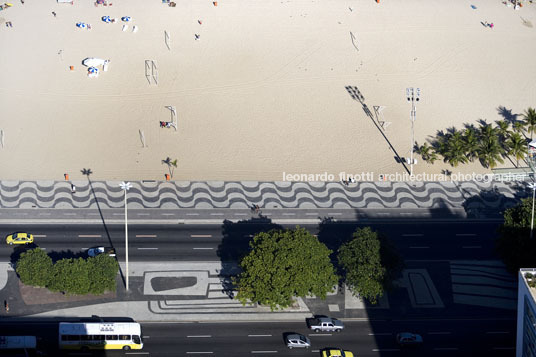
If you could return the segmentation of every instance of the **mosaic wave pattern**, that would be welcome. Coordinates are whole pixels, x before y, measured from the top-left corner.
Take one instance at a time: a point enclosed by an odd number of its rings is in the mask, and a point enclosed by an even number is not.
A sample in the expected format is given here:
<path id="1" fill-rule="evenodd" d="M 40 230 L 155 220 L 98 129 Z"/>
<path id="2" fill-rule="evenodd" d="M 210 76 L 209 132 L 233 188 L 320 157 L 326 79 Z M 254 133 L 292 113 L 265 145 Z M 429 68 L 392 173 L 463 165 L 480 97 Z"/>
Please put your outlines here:
<path id="1" fill-rule="evenodd" d="M 231 182 L 215 181 L 201 182 L 177 181 L 175 182 L 132 182 L 133 187 L 128 191 L 129 208 L 238 208 L 249 208 L 254 204 L 264 208 L 432 208 L 499 209 L 511 206 L 531 193 L 524 182 L 497 182 L 485 183 L 472 181 L 464 182 L 420 182 L 416 183 L 396 182 L 362 182 L 347 186 L 337 182 L 255 182 L 251 181 Z M 0 181 L 0 208 L 97 208 L 97 203 L 101 209 L 124 207 L 124 192 L 117 181 L 74 181 L 76 192 L 71 192 L 71 182 L 63 181 Z"/>

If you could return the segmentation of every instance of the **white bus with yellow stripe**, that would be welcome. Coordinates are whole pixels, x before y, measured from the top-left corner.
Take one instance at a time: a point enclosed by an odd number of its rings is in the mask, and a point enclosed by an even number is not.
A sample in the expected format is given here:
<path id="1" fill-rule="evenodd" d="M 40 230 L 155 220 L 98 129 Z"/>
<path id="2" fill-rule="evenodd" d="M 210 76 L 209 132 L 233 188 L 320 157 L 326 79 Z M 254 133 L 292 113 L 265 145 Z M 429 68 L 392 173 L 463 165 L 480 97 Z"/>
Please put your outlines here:
<path id="1" fill-rule="evenodd" d="M 93 323 L 85 322 L 75 323 L 61 322 L 59 325 L 59 345 L 60 349 L 80 349 L 85 350 L 96 349 L 100 350 L 105 349 L 119 349 L 128 350 L 143 349 L 143 344 L 141 337 L 141 327 L 139 323 L 131 322 L 103 322 Z"/>

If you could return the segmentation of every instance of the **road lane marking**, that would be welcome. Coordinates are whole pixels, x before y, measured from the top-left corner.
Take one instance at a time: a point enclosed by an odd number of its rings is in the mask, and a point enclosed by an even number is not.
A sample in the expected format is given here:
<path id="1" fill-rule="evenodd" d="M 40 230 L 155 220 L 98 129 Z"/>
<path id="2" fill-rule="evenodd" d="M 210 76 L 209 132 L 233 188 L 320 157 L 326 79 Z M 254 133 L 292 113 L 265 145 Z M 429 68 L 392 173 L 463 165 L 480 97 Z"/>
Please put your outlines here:
<path id="1" fill-rule="evenodd" d="M 485 333 L 489 334 L 507 334 L 510 332 L 506 331 L 492 331 L 488 332 Z"/>
<path id="2" fill-rule="evenodd" d="M 213 352 L 185 352 L 188 354 L 213 354 Z"/>
<path id="3" fill-rule="evenodd" d="M 248 337 L 269 337 L 273 336 L 270 334 L 266 334 L 268 335 L 248 335 Z"/>
<path id="4" fill-rule="evenodd" d="M 213 336 L 210 335 L 188 335 L 187 338 L 209 338 Z"/>
<path id="5" fill-rule="evenodd" d="M 221 213 L 212 213 L 209 215 L 216 216 L 222 216 L 225 214 Z"/>
<path id="6" fill-rule="evenodd" d="M 249 235 L 244 235 L 244 237 L 249 237 L 250 238 L 255 236 L 252 234 L 247 234 Z"/>
<path id="7" fill-rule="evenodd" d="M 478 234 L 468 233 L 463 233 L 459 234 L 456 234 L 456 236 L 475 236 Z"/>
<path id="8" fill-rule="evenodd" d="M 320 214 L 316 213 L 305 213 L 305 215 L 312 215 L 317 216 Z"/>
<path id="9" fill-rule="evenodd" d="M 34 237 L 38 238 L 42 238 L 48 236 L 46 235 L 35 235 L 34 233 Z"/>
<path id="10" fill-rule="evenodd" d="M 149 355 L 149 352 L 125 352 L 125 354 L 130 355 Z M 90 355 L 89 353 L 88 355 Z"/>
<path id="11" fill-rule="evenodd" d="M 294 213 L 282 213 L 283 216 L 293 216 L 297 214 Z"/>
<path id="12" fill-rule="evenodd" d="M 191 238 L 209 238 L 213 236 L 211 234 L 205 235 L 197 235 L 193 234 L 192 233 Z"/>
<path id="13" fill-rule="evenodd" d="M 141 238 L 155 238 L 158 236 L 156 235 L 136 235 L 136 237 Z"/>
<path id="14" fill-rule="evenodd" d="M 408 248 L 412 249 L 427 249 L 431 247 L 428 246 L 412 246 Z"/>
<path id="15" fill-rule="evenodd" d="M 48 248 L 41 248 L 43 247 L 39 248 L 42 250 L 46 250 Z"/>
<path id="16" fill-rule="evenodd" d="M 175 214 L 173 213 L 163 213 L 160 215 L 167 216 L 175 216 Z"/>
<path id="17" fill-rule="evenodd" d="M 136 248 L 139 250 L 158 250 L 159 248 L 148 247 L 146 248 Z"/>
<path id="18" fill-rule="evenodd" d="M 47 215 L 47 216 L 52 214 L 50 213 L 40 213 L 37 215 L 44 216 L 42 215 Z"/>
<path id="19" fill-rule="evenodd" d="M 444 335 L 451 334 L 451 332 L 430 332 L 427 334 L 434 335 Z"/>
<path id="20" fill-rule="evenodd" d="M 279 351 L 251 351 L 251 353 L 276 353 Z"/>
<path id="21" fill-rule="evenodd" d="M 192 249 L 197 250 L 212 250 L 215 248 L 209 247 L 211 248 L 199 247 L 195 247 Z"/>
<path id="22" fill-rule="evenodd" d="M 78 237 L 83 238 L 99 238 L 103 236 L 99 235 L 78 235 Z"/>
<path id="23" fill-rule="evenodd" d="M 419 234 L 415 233 L 417 234 L 402 234 L 403 237 L 413 237 L 424 236 L 424 234 Z"/>
<path id="24" fill-rule="evenodd" d="M 77 213 L 64 213 L 64 215 L 73 216 L 77 215 L 75 214 Z"/>
<path id="25" fill-rule="evenodd" d="M 187 216 L 197 216 L 200 214 L 198 213 L 186 213 Z"/>
<path id="26" fill-rule="evenodd" d="M 243 213 L 236 213 L 233 215 L 240 216 L 246 216 L 249 214 Z"/>
<path id="27" fill-rule="evenodd" d="M 319 350 L 311 350 L 312 353 L 318 353 L 321 351 Z"/>
<path id="28" fill-rule="evenodd" d="M 123 216 L 125 214 L 123 213 L 114 213 L 111 215 L 119 215 Z"/>
<path id="29" fill-rule="evenodd" d="M 151 215 L 148 213 L 137 213 L 137 215 L 143 216 L 141 215 L 146 216 Z"/>
<path id="30" fill-rule="evenodd" d="M 385 336 L 392 335 L 392 333 L 368 333 L 369 336 Z"/>
<path id="31" fill-rule="evenodd" d="M 101 215 L 98 213 L 88 213 L 88 215 Z"/>
<path id="32" fill-rule="evenodd" d="M 328 213 L 331 215 L 342 215 L 342 213 Z"/>
<path id="33" fill-rule="evenodd" d="M 482 248 L 482 246 L 462 246 L 463 249 L 478 249 Z"/>

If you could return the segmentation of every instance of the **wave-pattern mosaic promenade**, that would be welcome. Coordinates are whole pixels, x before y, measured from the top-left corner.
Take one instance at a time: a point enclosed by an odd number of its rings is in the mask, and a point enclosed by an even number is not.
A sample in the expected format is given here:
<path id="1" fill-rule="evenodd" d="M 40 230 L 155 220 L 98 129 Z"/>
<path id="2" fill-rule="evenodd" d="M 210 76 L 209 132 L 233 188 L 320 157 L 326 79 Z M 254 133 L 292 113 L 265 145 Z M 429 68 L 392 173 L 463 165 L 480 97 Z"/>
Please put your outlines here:
<path id="1" fill-rule="evenodd" d="M 128 192 L 129 208 L 248 208 L 255 204 L 265 208 L 430 208 L 500 209 L 511 206 L 531 193 L 524 182 L 418 182 L 414 183 L 400 182 L 363 182 L 347 185 L 336 182 L 254 182 L 250 181 L 234 182 L 207 182 L 165 181 L 163 182 L 132 182 L 132 187 Z M 0 181 L 0 208 L 98 208 L 119 208 L 124 206 L 124 192 L 116 181 Z M 76 192 L 72 191 L 72 184 L 76 185 Z"/>

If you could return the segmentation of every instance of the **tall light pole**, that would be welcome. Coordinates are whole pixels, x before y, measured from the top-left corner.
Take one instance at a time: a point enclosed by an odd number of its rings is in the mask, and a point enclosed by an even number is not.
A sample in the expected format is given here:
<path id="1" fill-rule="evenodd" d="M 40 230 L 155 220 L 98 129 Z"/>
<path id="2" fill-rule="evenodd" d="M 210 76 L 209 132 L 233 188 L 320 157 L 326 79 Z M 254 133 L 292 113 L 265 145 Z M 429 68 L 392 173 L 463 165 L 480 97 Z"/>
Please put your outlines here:
<path id="1" fill-rule="evenodd" d="M 533 235 L 534 217 L 534 212 L 535 204 L 534 199 L 535 201 L 536 183 L 528 183 L 529 187 L 531 188 L 533 192 L 532 199 L 532 208 L 531 223 L 530 238 L 532 241 Z"/>
<path id="2" fill-rule="evenodd" d="M 414 157 L 414 124 L 416 117 L 416 104 L 420 99 L 420 88 L 415 88 L 411 87 L 406 89 L 406 96 L 408 101 L 411 101 L 412 107 L 410 114 L 411 126 L 411 132 L 412 130 L 411 138 L 411 147 L 410 168 L 410 175 L 413 176 L 413 166 L 415 162 Z"/>
<path id="3" fill-rule="evenodd" d="M 129 182 L 124 182 L 123 180 L 119 186 L 124 190 L 125 208 L 125 260 L 126 264 L 125 275 L 125 286 L 127 293 L 128 291 L 129 284 L 128 281 L 128 275 L 129 277 L 128 268 L 128 236 L 127 203 L 127 192 L 132 186 L 133 185 Z"/>

